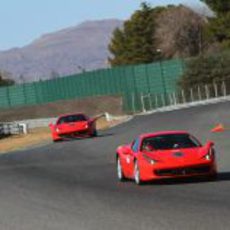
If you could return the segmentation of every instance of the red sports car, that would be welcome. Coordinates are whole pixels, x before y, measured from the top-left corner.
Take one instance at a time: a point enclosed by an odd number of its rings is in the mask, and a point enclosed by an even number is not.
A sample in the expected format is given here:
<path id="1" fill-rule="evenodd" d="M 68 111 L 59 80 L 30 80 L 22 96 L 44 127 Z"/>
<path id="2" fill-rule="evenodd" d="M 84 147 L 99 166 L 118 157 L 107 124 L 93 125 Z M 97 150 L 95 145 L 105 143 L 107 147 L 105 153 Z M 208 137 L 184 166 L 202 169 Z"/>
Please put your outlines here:
<path id="1" fill-rule="evenodd" d="M 92 119 L 87 116 L 86 115 L 81 113 L 76 113 L 78 114 L 69 114 L 60 116 L 57 120 L 55 124 L 50 124 L 50 128 L 52 135 L 53 142 L 54 141 L 58 141 L 67 138 L 72 137 L 89 136 L 93 136 L 91 137 L 97 136 L 96 123 L 97 118 Z"/>
<path id="2" fill-rule="evenodd" d="M 118 147 L 116 152 L 117 174 L 119 180 L 122 181 L 126 179 L 134 179 L 136 184 L 140 184 L 143 182 L 157 179 L 170 178 L 178 178 L 194 176 L 206 176 L 213 180 L 217 173 L 215 156 L 214 143 L 210 141 L 203 145 L 192 135 L 184 131 L 165 131 L 163 132 L 157 132 L 149 134 L 143 134 L 138 137 L 130 144 Z"/>

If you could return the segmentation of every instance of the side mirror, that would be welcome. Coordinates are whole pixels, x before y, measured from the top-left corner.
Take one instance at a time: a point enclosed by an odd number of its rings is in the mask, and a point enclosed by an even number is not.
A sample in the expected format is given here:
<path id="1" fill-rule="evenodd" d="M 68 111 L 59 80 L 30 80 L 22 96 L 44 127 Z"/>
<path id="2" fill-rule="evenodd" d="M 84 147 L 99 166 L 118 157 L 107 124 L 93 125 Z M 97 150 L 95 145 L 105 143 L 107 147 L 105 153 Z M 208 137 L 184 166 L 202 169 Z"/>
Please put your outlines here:
<path id="1" fill-rule="evenodd" d="M 90 124 L 95 123 L 97 120 L 97 118 L 90 118 L 88 121 Z"/>
<path id="2" fill-rule="evenodd" d="M 131 148 L 128 146 L 124 146 L 123 151 L 123 153 L 128 155 L 131 154 Z"/>
<path id="3" fill-rule="evenodd" d="M 206 145 L 210 147 L 214 146 L 216 144 L 212 141 L 207 141 Z"/>
<path id="4" fill-rule="evenodd" d="M 55 125 L 51 122 L 49 125 L 50 128 L 53 128 Z"/>

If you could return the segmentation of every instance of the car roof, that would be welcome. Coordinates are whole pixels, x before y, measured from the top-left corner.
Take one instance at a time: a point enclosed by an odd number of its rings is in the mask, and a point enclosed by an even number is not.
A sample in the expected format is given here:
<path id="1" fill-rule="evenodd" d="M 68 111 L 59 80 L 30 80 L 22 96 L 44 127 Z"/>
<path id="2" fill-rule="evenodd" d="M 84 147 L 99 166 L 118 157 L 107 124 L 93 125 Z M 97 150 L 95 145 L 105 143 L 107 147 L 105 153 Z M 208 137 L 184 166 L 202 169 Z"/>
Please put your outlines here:
<path id="1" fill-rule="evenodd" d="M 168 130 L 166 131 L 160 131 L 149 133 L 145 133 L 140 135 L 140 137 L 141 139 L 150 137 L 163 135 L 174 134 L 190 134 L 186 131 L 182 130 Z"/>
<path id="2" fill-rule="evenodd" d="M 82 113 L 71 113 L 67 114 L 63 114 L 58 117 L 59 118 L 71 116 L 76 115 L 81 115 L 86 116 L 86 114 Z"/>

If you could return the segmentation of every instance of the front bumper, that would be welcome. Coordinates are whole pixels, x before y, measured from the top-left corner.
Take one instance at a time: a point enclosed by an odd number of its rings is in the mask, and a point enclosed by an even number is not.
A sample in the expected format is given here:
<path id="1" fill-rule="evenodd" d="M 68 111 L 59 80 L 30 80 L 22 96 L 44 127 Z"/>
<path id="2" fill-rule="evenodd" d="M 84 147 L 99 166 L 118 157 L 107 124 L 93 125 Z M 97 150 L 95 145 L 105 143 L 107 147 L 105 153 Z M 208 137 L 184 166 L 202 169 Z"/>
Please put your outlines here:
<path id="1" fill-rule="evenodd" d="M 217 172 L 216 165 L 215 161 L 211 161 L 209 162 L 202 162 L 194 164 L 190 164 L 167 166 L 160 166 L 147 164 L 146 163 L 144 167 L 142 167 L 141 173 L 141 177 L 143 181 L 153 180 L 157 179 L 176 178 L 190 177 L 203 176 L 208 176 L 215 175 Z"/>
<path id="2" fill-rule="evenodd" d="M 90 130 L 88 129 L 83 129 L 79 130 L 76 130 L 72 131 L 62 132 L 58 134 L 59 136 L 64 138 L 65 137 L 72 137 L 79 136 L 88 135 L 90 134 Z"/>
<path id="3" fill-rule="evenodd" d="M 157 176 L 165 177 L 166 176 L 188 176 L 192 175 L 209 174 L 212 169 L 213 168 L 209 165 L 202 165 L 198 166 L 192 166 L 179 168 L 175 168 L 161 169 L 154 170 L 154 174 Z"/>
<path id="4" fill-rule="evenodd" d="M 68 131 L 69 130 L 65 131 L 59 131 L 58 133 L 56 130 L 54 134 L 53 132 L 53 139 L 58 140 L 63 139 L 67 139 L 73 137 L 73 138 L 76 137 L 81 137 L 90 136 L 91 134 L 91 129 L 87 128 L 83 129 L 79 129 Z"/>

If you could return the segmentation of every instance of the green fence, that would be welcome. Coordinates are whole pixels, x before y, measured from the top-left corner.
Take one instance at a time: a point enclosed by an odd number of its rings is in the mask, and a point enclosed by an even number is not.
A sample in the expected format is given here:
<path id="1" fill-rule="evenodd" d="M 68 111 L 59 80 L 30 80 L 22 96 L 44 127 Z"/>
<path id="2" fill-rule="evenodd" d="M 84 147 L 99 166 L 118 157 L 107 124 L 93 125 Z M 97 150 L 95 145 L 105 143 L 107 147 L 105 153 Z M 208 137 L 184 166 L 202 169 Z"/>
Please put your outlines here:
<path id="1" fill-rule="evenodd" d="M 161 95 L 176 91 L 178 78 L 183 74 L 183 68 L 184 64 L 182 60 L 177 59 L 175 60 L 165 61 L 142 65 L 118 67 L 110 69 L 106 69 L 83 73 L 50 80 L 36 82 L 0 88 L 0 108 L 5 109 L 18 106 L 26 106 L 47 103 L 62 100 L 95 96 L 114 95 L 123 95 L 124 111 L 132 111 L 134 106 L 136 111 L 141 109 L 140 101 L 136 100 L 140 94 L 153 93 Z"/>

